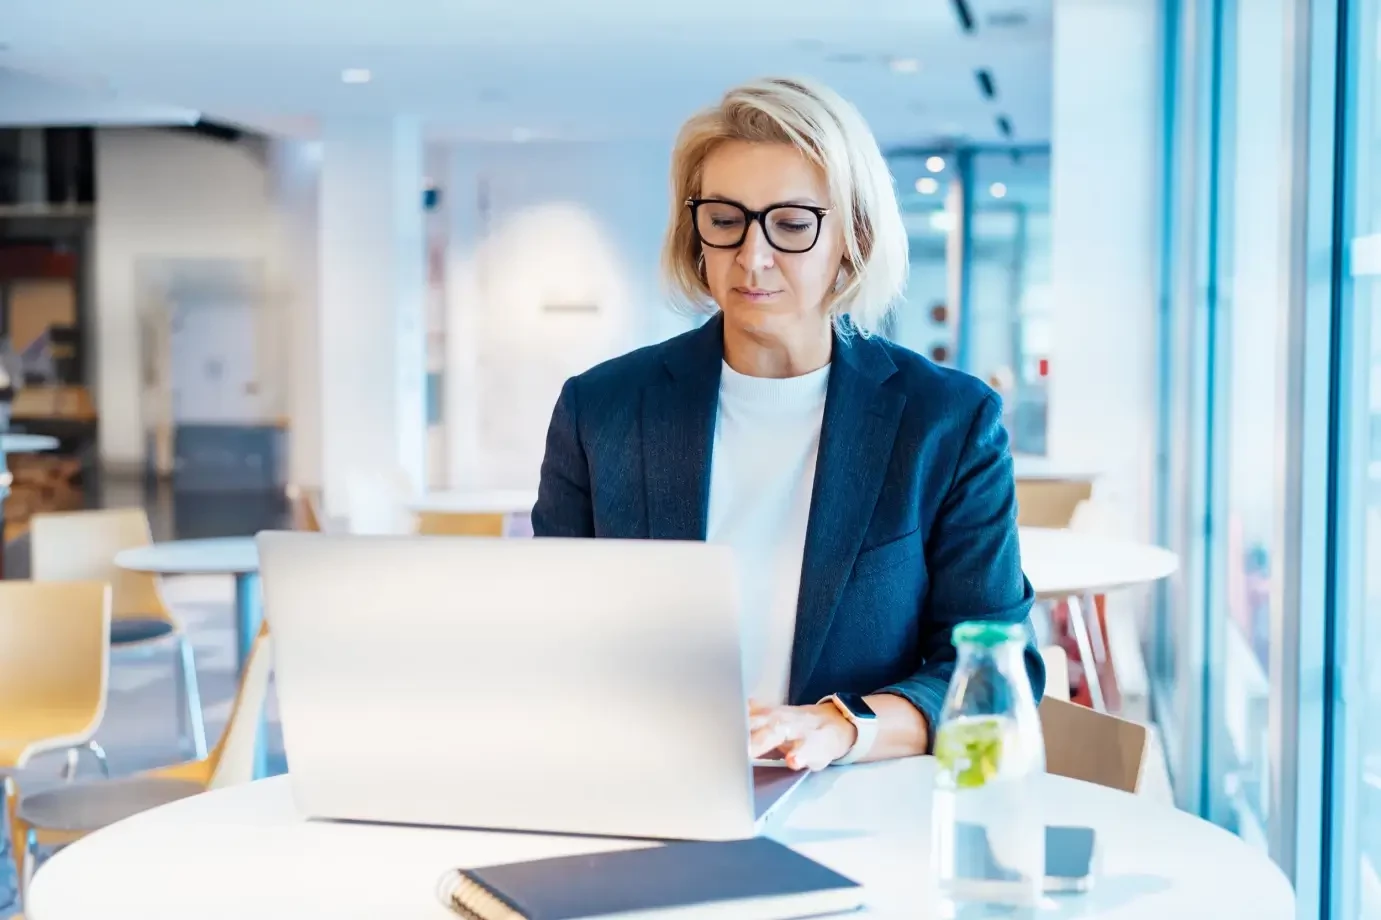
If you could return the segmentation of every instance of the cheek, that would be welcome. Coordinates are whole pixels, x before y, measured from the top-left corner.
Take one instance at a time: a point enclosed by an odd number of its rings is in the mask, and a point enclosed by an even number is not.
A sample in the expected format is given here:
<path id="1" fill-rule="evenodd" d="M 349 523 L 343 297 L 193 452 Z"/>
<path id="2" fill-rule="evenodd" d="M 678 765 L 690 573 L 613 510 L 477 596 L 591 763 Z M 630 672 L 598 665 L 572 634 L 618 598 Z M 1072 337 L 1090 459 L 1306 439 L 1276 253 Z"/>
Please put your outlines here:
<path id="1" fill-rule="evenodd" d="M 727 290 L 732 286 L 730 279 L 734 270 L 734 255 L 732 251 L 707 249 L 704 262 L 705 274 L 707 281 L 712 293 L 717 294 Z"/>
<path id="2" fill-rule="evenodd" d="M 793 289 L 802 297 L 813 299 L 823 296 L 834 284 L 839 265 L 838 259 L 832 259 L 827 252 L 818 253 L 812 252 L 791 260 L 781 266 Z"/>

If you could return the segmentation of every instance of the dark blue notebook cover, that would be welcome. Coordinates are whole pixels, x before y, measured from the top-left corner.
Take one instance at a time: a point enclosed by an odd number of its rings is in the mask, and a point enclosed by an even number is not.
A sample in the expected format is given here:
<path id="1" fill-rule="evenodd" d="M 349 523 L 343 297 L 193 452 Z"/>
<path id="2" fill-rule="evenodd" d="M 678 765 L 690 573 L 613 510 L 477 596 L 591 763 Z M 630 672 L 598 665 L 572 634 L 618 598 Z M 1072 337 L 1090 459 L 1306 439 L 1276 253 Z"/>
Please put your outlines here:
<path id="1" fill-rule="evenodd" d="M 747 840 L 726 842 L 687 842 L 642 849 L 566 857 L 463 870 L 461 874 L 528 920 L 579 920 L 634 911 L 648 911 L 695 905 L 859 889 L 857 883 L 770 839 L 761 837 Z"/>

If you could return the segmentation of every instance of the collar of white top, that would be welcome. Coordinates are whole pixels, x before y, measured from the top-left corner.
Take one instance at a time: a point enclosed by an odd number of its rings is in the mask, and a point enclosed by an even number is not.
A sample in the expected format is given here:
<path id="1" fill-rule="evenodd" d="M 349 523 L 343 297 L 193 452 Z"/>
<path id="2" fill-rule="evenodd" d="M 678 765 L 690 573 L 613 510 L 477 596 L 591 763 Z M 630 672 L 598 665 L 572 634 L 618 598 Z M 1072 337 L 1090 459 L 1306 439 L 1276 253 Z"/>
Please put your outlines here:
<path id="1" fill-rule="evenodd" d="M 722 366 L 720 397 L 731 399 L 734 403 L 787 411 L 819 408 L 826 398 L 830 368 L 830 364 L 803 375 L 786 378 L 753 377 L 736 372 L 726 362 Z"/>

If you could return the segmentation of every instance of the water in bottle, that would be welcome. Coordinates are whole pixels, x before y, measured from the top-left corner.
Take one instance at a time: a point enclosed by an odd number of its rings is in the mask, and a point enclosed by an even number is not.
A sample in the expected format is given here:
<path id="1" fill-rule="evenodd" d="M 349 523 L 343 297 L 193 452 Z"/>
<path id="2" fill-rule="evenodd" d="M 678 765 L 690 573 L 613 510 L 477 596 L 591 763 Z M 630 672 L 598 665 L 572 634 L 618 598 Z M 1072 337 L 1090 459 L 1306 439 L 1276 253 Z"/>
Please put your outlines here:
<path id="1" fill-rule="evenodd" d="M 959 656 L 941 714 L 934 748 L 937 774 L 933 805 L 933 865 L 944 914 L 960 917 L 1031 916 L 1041 909 L 1044 868 L 1044 817 L 1035 786 L 1045 769 L 1045 753 L 1040 721 L 1024 658 L 1026 635 L 1019 625 L 976 622 L 958 625 L 952 637 Z"/>

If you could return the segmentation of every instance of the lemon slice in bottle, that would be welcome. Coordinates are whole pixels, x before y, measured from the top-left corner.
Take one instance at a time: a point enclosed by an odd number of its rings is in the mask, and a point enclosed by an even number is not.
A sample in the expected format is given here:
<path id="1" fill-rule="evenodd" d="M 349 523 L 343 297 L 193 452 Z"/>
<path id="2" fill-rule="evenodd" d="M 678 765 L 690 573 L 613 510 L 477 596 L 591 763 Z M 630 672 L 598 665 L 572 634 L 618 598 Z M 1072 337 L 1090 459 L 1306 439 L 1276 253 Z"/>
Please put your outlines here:
<path id="1" fill-rule="evenodd" d="M 934 750 L 938 764 L 953 778 L 956 786 L 962 789 L 979 788 L 998 775 L 1002 762 L 1004 739 L 1007 733 L 1006 718 L 994 716 L 957 719 L 941 726 Z"/>

